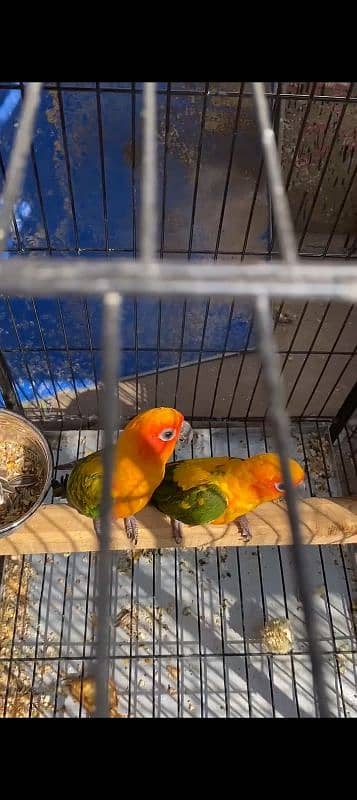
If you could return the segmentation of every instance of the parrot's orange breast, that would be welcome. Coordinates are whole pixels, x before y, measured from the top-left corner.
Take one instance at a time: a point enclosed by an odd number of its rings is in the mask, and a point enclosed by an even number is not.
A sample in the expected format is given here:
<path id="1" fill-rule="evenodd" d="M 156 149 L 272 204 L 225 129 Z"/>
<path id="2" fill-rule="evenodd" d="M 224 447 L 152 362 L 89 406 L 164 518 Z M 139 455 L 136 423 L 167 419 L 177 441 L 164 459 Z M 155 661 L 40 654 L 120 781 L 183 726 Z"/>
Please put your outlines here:
<path id="1" fill-rule="evenodd" d="M 113 505 L 113 512 L 114 518 L 130 517 L 145 507 L 158 484 L 160 483 L 164 475 L 165 465 L 158 460 L 153 460 L 150 464 L 136 463 L 131 456 L 121 455 L 120 460 L 116 467 L 114 475 L 112 487 Z"/>

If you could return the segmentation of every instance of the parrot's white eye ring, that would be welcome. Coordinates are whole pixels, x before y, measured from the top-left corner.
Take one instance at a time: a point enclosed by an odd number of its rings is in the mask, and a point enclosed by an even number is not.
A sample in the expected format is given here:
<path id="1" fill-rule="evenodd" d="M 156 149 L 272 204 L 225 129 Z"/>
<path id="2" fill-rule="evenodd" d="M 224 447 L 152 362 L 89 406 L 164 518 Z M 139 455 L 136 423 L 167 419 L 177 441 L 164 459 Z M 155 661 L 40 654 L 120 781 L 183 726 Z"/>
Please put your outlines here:
<path id="1" fill-rule="evenodd" d="M 278 492 L 284 492 L 285 490 L 285 484 L 281 482 L 279 482 L 274 484 L 275 487 Z"/>
<path id="2" fill-rule="evenodd" d="M 172 428 L 168 428 L 161 431 L 161 432 L 158 437 L 161 441 L 165 442 L 169 442 L 170 441 L 174 438 L 176 434 L 176 430 Z"/>

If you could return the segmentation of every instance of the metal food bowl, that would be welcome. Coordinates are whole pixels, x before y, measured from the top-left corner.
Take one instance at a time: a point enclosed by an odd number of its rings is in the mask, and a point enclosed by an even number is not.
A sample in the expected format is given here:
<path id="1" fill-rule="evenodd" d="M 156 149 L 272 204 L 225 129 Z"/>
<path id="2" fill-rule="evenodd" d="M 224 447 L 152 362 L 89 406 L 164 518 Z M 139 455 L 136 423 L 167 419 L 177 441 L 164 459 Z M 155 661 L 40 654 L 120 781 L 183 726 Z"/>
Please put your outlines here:
<path id="1" fill-rule="evenodd" d="M 7 410 L 0 409 L 0 449 L 6 442 L 9 446 L 12 443 L 22 445 L 28 449 L 36 460 L 36 480 L 31 491 L 31 504 L 24 513 L 19 508 L 19 516 L 9 522 L 1 520 L 3 503 L 0 507 L 0 538 L 20 527 L 40 506 L 49 489 L 53 473 L 53 460 L 51 451 L 45 438 L 39 430 L 22 416 Z M 11 500 L 7 498 L 17 498 L 12 487 L 11 494 L 6 495 L 6 503 L 12 503 L 11 516 L 15 514 L 19 503 L 21 506 L 21 500 Z M 0 475 L 5 474 L 8 465 L 0 462 Z M 25 480 L 26 470 L 19 471 L 19 480 Z M 7 485 L 8 481 L 2 481 L 0 476 L 1 488 L 0 495 L 5 496 L 2 490 L 3 485 Z M 16 488 L 17 496 L 19 496 L 19 489 Z M 2 457 L 1 461 L 4 462 L 4 456 L 1 452 Z"/>

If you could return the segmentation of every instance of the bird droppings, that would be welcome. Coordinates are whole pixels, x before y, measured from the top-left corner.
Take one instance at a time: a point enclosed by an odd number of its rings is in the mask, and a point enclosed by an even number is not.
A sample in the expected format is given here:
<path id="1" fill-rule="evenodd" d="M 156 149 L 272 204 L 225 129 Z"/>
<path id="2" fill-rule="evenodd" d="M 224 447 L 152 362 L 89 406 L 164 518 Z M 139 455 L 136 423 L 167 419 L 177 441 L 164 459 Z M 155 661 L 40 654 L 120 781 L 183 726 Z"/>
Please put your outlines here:
<path id="1" fill-rule="evenodd" d="M 340 675 L 344 675 L 348 666 L 348 661 L 352 662 L 351 654 L 347 652 L 349 648 L 349 645 L 342 643 L 339 646 L 339 650 L 336 654 L 335 659 L 336 657 L 336 663 L 339 669 Z M 329 663 L 333 664 L 333 660 Z"/>
<path id="2" fill-rule="evenodd" d="M 20 558 L 10 561 L 6 559 L 2 584 L 2 591 L 0 607 L 0 658 L 19 657 L 23 655 L 22 648 L 16 645 L 12 646 L 16 636 L 24 638 L 29 633 L 31 625 L 31 619 L 29 601 L 29 585 L 35 571 L 31 563 Z"/>
<path id="3" fill-rule="evenodd" d="M 276 618 L 266 624 L 262 633 L 262 643 L 265 650 L 272 653 L 282 655 L 290 653 L 293 647 L 293 634 L 288 620 Z"/>
<path id="4" fill-rule="evenodd" d="M 169 675 L 173 680 L 177 681 L 178 677 L 178 670 L 176 666 L 170 664 L 166 666 L 166 670 Z"/>
<path id="5" fill-rule="evenodd" d="M 192 569 L 190 564 L 186 561 L 184 560 L 180 560 L 179 563 L 180 568 L 185 571 L 189 574 L 192 575 L 194 574 L 194 570 Z"/>
<path id="6" fill-rule="evenodd" d="M 153 612 L 151 607 L 138 603 L 131 608 L 126 608 L 122 609 L 117 616 L 114 622 L 114 627 L 123 629 L 132 641 L 143 640 L 138 647 L 147 647 L 152 638 L 155 625 L 164 630 L 168 630 L 168 626 L 164 618 L 167 609 L 157 606 Z"/>
<path id="7" fill-rule="evenodd" d="M 315 589 L 314 590 L 314 594 L 322 599 L 324 599 L 326 594 L 324 586 L 320 586 Z"/>
<path id="8" fill-rule="evenodd" d="M 137 549 L 132 552 L 130 551 L 124 551 L 118 556 L 116 569 L 120 572 L 128 574 L 131 574 L 132 567 L 134 562 L 138 562 L 142 558 L 146 560 L 150 565 L 153 560 L 153 553 L 152 549 Z"/>

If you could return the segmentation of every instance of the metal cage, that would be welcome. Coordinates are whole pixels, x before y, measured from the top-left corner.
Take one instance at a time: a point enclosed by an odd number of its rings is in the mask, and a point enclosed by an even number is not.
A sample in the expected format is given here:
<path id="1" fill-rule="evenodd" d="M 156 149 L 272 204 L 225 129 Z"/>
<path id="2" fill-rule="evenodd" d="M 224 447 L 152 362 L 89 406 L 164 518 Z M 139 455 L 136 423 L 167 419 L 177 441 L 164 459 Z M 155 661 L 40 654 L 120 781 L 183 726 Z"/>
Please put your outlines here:
<path id="1" fill-rule="evenodd" d="M 84 430 L 92 440 L 102 423 L 104 438 L 103 538 L 99 556 L 85 559 L 84 619 L 69 598 L 83 574 L 80 563 L 68 560 L 60 577 L 63 595 L 54 651 L 49 657 L 40 640 L 46 592 L 50 606 L 53 567 L 48 557 L 41 561 L 36 630 L 25 653 L 18 648 L 16 625 L 21 616 L 21 588 L 27 581 L 28 560 L 18 568 L 19 589 L 11 647 L 0 656 L 8 672 L 4 714 L 13 674 L 25 665 L 30 677 L 29 716 L 36 710 L 36 675 L 52 661 L 56 672 L 54 714 L 59 713 L 58 689 L 62 665 L 73 657 L 71 634 L 66 638 L 67 613 L 79 627 L 76 657 L 82 677 L 87 660 L 96 665 L 97 717 L 108 714 L 108 677 L 128 666 L 127 712 L 135 714 L 136 702 L 132 689 L 149 675 L 150 689 L 143 714 L 160 715 L 162 700 L 157 694 L 166 658 L 170 667 L 167 715 L 182 715 L 185 701 L 180 678 L 189 668 L 192 693 L 203 717 L 207 711 L 207 689 L 214 673 L 219 676 L 214 716 L 254 716 L 251 684 L 262 679 L 272 714 L 300 715 L 296 662 L 311 659 L 314 690 L 310 715 L 334 716 L 323 638 L 317 629 L 314 568 L 323 584 L 341 714 L 350 715 L 340 659 L 354 656 L 356 642 L 352 559 L 340 547 L 337 568 L 352 627 L 343 634 L 343 650 L 339 646 L 341 620 L 329 597 L 329 583 L 337 579 L 320 550 L 311 560 L 301 543 L 296 501 L 287 466 L 288 452 L 300 452 L 307 466 L 310 492 L 331 495 L 355 491 L 356 428 L 355 335 L 357 280 L 355 223 L 355 112 L 357 97 L 354 84 L 206 84 L 0 84 L 1 89 L 24 96 L 15 140 L 0 157 L 4 185 L 0 219 L 0 248 L 10 262 L 0 261 L 3 314 L 12 332 L 0 355 L 0 380 L 4 406 L 20 411 L 51 433 L 59 470 L 61 442 L 78 429 L 77 455 L 82 451 Z M 150 560 L 152 611 L 143 636 L 145 657 L 131 635 L 119 641 L 116 624 L 122 587 L 113 584 L 113 559 L 109 551 L 111 443 L 115 429 L 141 407 L 164 404 L 176 405 L 202 434 L 206 454 L 238 450 L 269 449 L 273 440 L 281 457 L 294 545 L 293 561 L 303 613 L 298 624 L 306 627 L 308 644 L 280 663 L 268 656 L 263 667 L 255 643 L 249 648 L 244 594 L 252 604 L 245 569 L 261 593 L 262 620 L 270 614 L 264 585 L 270 569 L 289 614 L 287 583 L 293 573 L 277 548 L 264 572 L 263 555 L 216 554 L 209 569 L 214 571 L 217 633 L 209 646 L 200 611 L 205 603 L 202 575 L 207 561 L 197 551 L 181 562 L 177 551 L 167 556 L 167 581 L 172 593 L 163 590 L 159 550 Z M 77 146 L 78 115 L 72 128 L 69 122 L 71 94 L 85 95 L 96 117 L 97 175 L 104 233 L 98 247 L 82 245 L 86 206 L 79 221 L 80 185 L 70 148 Z M 52 101 L 46 119 L 54 121 L 61 135 L 55 147 L 67 184 L 66 212 L 74 229 L 71 244 L 66 249 L 51 228 L 45 202 L 41 166 L 41 127 L 33 137 L 40 101 L 45 95 Z M 129 171 L 130 243 L 115 245 L 106 144 L 108 130 L 124 111 L 130 131 L 129 146 L 123 149 Z M 195 582 L 197 621 L 197 649 L 192 649 L 180 632 L 185 615 L 184 590 L 178 576 L 185 569 Z M 28 162 L 42 228 L 24 236 L 18 209 Z M 226 633 L 224 573 L 236 587 L 242 638 Z M 175 180 L 169 177 L 175 152 L 185 165 L 191 200 L 181 199 L 182 219 L 175 218 Z M 140 583 L 133 559 L 121 580 L 128 583 L 130 634 L 140 606 Z M 78 298 L 86 346 L 71 343 L 67 329 L 72 297 Z M 62 346 L 55 346 L 41 318 L 41 298 L 51 298 Z M 13 300 L 20 293 L 30 310 L 37 337 L 25 338 Z M 156 616 L 159 602 L 173 603 L 169 643 L 165 643 L 162 615 Z M 85 350 L 82 372 L 90 374 L 89 400 L 84 401 L 75 360 Z M 102 343 L 94 341 L 92 300 L 101 300 Z M 153 319 L 148 345 L 140 325 L 141 297 Z M 72 388 L 68 404 L 55 373 L 61 362 Z M 282 702 L 273 674 L 280 670 L 292 696 Z M 182 118 L 191 120 L 194 129 L 185 140 Z M 50 386 L 45 403 L 38 392 L 38 381 Z M 234 699 L 240 681 L 245 681 L 244 701 Z M 317 481 L 311 453 L 319 463 L 323 486 Z M 96 633 L 89 635 L 91 613 L 96 615 Z M 220 322 L 218 344 L 209 333 Z M 129 344 L 125 327 L 132 321 L 132 338 Z M 223 134 L 224 144 L 214 145 L 216 135 Z M 143 138 L 138 134 L 142 110 Z M 114 112 L 106 99 L 115 98 Z"/>

